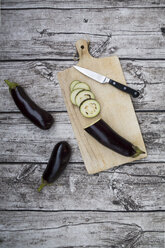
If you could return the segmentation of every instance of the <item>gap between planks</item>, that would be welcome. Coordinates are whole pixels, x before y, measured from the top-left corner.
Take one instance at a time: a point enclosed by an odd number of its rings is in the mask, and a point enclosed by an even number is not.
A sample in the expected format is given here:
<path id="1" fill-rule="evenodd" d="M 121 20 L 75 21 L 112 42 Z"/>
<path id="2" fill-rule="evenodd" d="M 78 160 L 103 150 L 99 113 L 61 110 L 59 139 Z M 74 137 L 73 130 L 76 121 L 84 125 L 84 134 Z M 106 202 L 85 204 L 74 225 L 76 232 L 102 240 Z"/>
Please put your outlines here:
<path id="1" fill-rule="evenodd" d="M 149 113 L 164 113 L 165 111 L 165 110 L 135 110 L 136 113 L 146 113 L 144 112 Z M 0 111 L 0 114 L 21 114 L 21 112 L 17 111 L 8 111 L 10 112 L 6 111 Z M 55 111 L 48 111 L 48 112 L 53 114 L 60 113 L 67 113 L 67 111 L 60 111 L 62 110 L 58 111 L 57 110 Z"/>
<path id="2" fill-rule="evenodd" d="M 11 59 L 7 60 L 3 59 L 1 60 L 0 58 L 0 62 L 8 63 L 13 62 L 34 62 L 32 61 L 37 62 L 47 61 L 50 62 L 48 61 L 61 62 L 59 61 L 66 62 L 76 62 L 72 59 L 59 59 L 55 58 L 57 59 L 47 58 L 40 58 L 42 59 L 38 58 L 32 58 L 30 59 Z M 137 58 L 125 57 L 121 57 L 121 59 L 118 55 L 120 61 L 127 61 L 125 60 L 133 61 L 137 61 L 135 60 L 140 61 L 165 61 L 165 58 Z M 109 55 L 112 56 L 114 55 Z"/>
<path id="3" fill-rule="evenodd" d="M 36 163 L 40 165 L 45 164 L 47 163 L 45 162 L 25 162 L 27 161 L 19 162 L 15 161 L 17 162 L 4 162 L 0 161 L 0 164 L 23 164 L 25 163 L 30 165 L 32 164 L 36 164 Z M 140 161 L 135 161 L 131 163 L 124 164 L 121 166 L 131 166 L 135 164 L 140 164 L 138 165 L 143 164 L 155 164 L 155 162 L 153 161 L 148 162 L 150 161 L 142 161 L 138 160 Z M 74 162 L 69 162 L 69 164 L 82 164 L 83 166 L 84 162 L 80 161 L 81 162 L 76 162 L 76 161 Z M 165 161 L 160 161 L 157 163 L 161 164 L 165 163 Z M 100 173 L 108 173 L 108 169 L 107 171 L 103 171 Z"/>
<path id="4" fill-rule="evenodd" d="M 89 7 L 76 7 L 64 8 L 66 7 L 62 8 L 48 7 L 22 7 L 24 8 L 20 7 L 16 8 L 10 7 L 7 8 L 1 7 L 2 12 L 4 9 L 4 11 L 13 10 L 19 11 L 20 10 L 36 10 L 34 9 L 40 10 L 44 9 L 45 11 L 45 9 L 58 10 L 65 10 L 63 11 L 68 10 L 99 10 L 97 9 L 101 10 L 114 9 L 157 9 L 161 8 L 161 9 L 165 8 L 165 4 L 163 7 L 163 5 L 161 6 L 129 6 L 125 7 L 119 6 L 103 7 L 93 7 L 95 8 Z"/>
<path id="5" fill-rule="evenodd" d="M 165 211 L 165 210 L 157 210 L 159 209 L 151 210 L 136 210 L 138 211 L 132 210 L 126 210 L 128 211 L 120 210 L 100 210 L 92 209 L 94 210 L 88 209 L 90 210 L 78 209 L 74 209 L 76 210 L 70 209 L 54 210 L 48 209 L 50 210 L 44 209 L 32 209 L 28 208 L 30 209 L 0 209 L 0 212 L 43 212 L 58 213 L 73 212 L 85 213 L 83 212 L 92 213 L 133 213 L 153 213 L 157 212 L 164 213 Z"/>

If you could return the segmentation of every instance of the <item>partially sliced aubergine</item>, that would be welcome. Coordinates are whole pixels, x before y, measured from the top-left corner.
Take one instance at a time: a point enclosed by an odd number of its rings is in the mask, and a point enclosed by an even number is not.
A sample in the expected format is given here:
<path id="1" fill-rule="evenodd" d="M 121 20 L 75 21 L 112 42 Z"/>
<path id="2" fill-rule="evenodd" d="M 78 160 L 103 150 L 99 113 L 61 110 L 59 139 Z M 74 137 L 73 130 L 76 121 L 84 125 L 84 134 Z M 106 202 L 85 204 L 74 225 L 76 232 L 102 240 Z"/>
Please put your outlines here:
<path id="1" fill-rule="evenodd" d="M 100 111 L 100 105 L 96 100 L 92 99 L 88 99 L 81 103 L 80 107 L 80 111 L 83 116 L 88 118 L 92 118 L 98 115 Z"/>
<path id="2" fill-rule="evenodd" d="M 75 100 L 77 106 L 80 106 L 82 102 L 88 99 L 95 99 L 95 97 L 93 93 L 91 91 L 87 90 L 82 90 L 84 91 L 81 91 L 76 95 Z"/>
<path id="3" fill-rule="evenodd" d="M 89 85 L 83 82 L 82 82 L 75 84 L 75 85 L 73 89 L 74 90 L 79 88 L 87 90 L 91 90 L 90 89 Z"/>
<path id="4" fill-rule="evenodd" d="M 75 106 L 76 104 L 75 99 L 77 94 L 82 91 L 84 90 L 82 89 L 76 89 L 72 91 L 70 96 L 71 100 L 71 101 Z"/>
<path id="5" fill-rule="evenodd" d="M 127 140 L 121 136 L 106 123 L 103 119 L 99 119 L 89 126 L 85 128 L 85 131 L 88 133 L 99 142 L 103 145 L 116 152 L 122 155 L 127 157 L 131 157 L 135 158 L 141 154 L 145 153 L 138 147 L 131 143 Z"/>
<path id="6" fill-rule="evenodd" d="M 73 91 L 73 87 L 74 88 L 76 84 L 80 83 L 80 81 L 79 80 L 75 80 L 71 82 L 73 83 L 70 84 L 70 90 Z"/>

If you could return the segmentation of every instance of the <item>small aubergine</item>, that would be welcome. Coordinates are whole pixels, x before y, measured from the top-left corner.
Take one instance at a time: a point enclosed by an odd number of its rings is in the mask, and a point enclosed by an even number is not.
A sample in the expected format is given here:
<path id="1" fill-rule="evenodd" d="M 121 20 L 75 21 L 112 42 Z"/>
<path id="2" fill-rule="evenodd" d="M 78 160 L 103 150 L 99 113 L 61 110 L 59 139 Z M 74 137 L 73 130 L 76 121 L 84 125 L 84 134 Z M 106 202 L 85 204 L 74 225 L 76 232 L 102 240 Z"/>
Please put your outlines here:
<path id="1" fill-rule="evenodd" d="M 16 105 L 23 115 L 27 118 L 34 124 L 40 128 L 44 130 L 45 130 L 49 129 L 52 125 L 54 121 L 54 120 L 51 114 L 46 111 L 38 106 L 35 102 L 31 100 L 22 87 L 16 83 L 12 82 L 8 81 L 10 80 L 5 80 L 6 84 L 9 86 L 9 90 L 12 97 Z"/>
<path id="2" fill-rule="evenodd" d="M 69 144 L 65 141 L 61 141 L 55 145 L 53 150 L 46 168 L 44 172 L 41 180 L 41 184 L 38 189 L 38 192 L 40 192 L 44 186 L 49 185 L 50 185 L 59 177 L 66 167 L 69 161 L 71 154 L 71 148 Z"/>
<path id="3" fill-rule="evenodd" d="M 144 153 L 144 152 L 134 145 L 122 137 L 111 128 L 103 119 L 99 119 L 93 124 L 84 129 L 87 132 L 98 141 L 103 145 L 116 152 L 124 156 L 128 157 L 132 157 L 134 158 Z"/>

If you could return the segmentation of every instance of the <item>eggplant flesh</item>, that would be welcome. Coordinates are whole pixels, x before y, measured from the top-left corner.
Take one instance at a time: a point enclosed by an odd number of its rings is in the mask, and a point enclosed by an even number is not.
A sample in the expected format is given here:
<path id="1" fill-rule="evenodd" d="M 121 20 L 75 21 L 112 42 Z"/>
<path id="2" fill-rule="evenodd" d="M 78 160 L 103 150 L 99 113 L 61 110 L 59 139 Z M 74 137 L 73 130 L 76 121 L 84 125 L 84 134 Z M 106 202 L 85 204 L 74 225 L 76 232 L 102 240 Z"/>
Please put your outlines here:
<path id="1" fill-rule="evenodd" d="M 80 111 L 83 116 L 88 118 L 92 118 L 97 116 L 100 112 L 100 104 L 94 99 L 87 99 L 83 101 L 80 106 Z"/>
<path id="2" fill-rule="evenodd" d="M 76 105 L 76 95 L 80 92 L 84 90 L 82 89 L 76 89 L 72 91 L 70 96 L 72 104 Z"/>
<path id="3" fill-rule="evenodd" d="M 87 90 L 82 90 L 84 91 L 81 91 L 76 95 L 75 100 L 77 106 L 79 107 L 83 101 L 87 100 L 88 99 L 95 99 L 95 97 L 93 93 L 91 91 Z"/>
<path id="4" fill-rule="evenodd" d="M 116 152 L 124 156 L 128 157 L 132 157 L 134 158 L 145 152 L 140 150 L 137 146 L 135 146 L 124 138 L 122 137 L 109 126 L 103 119 L 99 119 L 99 120 L 90 126 L 84 129 L 88 133 L 103 145 Z"/>
<path id="5" fill-rule="evenodd" d="M 76 84 L 80 83 L 80 81 L 79 80 L 75 80 L 71 82 L 73 83 L 70 84 L 70 90 L 72 91 L 74 88 Z"/>
<path id="6" fill-rule="evenodd" d="M 83 82 L 79 82 L 81 83 L 78 83 L 74 86 L 73 90 L 80 88 L 82 89 L 89 90 L 90 90 L 90 88 L 88 84 Z"/>

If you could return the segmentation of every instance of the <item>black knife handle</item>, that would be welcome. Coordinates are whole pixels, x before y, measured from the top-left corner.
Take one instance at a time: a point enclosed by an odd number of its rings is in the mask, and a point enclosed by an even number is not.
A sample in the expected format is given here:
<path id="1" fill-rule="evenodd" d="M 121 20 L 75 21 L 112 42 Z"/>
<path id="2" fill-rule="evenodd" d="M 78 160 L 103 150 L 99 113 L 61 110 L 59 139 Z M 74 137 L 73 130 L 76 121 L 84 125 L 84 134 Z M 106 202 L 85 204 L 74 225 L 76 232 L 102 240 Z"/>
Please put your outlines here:
<path id="1" fill-rule="evenodd" d="M 131 95 L 135 98 L 139 96 L 140 92 L 139 94 L 139 91 L 137 91 L 127 86 L 115 81 L 111 79 L 109 80 L 109 84 L 110 84 L 120 90 Z"/>

